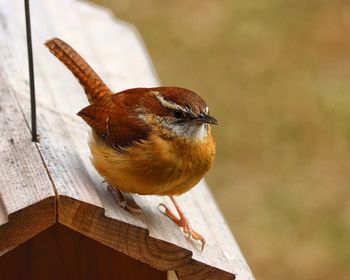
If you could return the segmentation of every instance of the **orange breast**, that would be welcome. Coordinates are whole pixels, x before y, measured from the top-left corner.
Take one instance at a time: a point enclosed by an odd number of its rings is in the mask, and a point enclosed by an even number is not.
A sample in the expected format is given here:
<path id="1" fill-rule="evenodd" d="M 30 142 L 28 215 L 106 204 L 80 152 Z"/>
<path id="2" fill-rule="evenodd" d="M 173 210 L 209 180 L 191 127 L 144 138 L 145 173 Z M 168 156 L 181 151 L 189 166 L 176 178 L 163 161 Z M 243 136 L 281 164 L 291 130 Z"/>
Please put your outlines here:
<path id="1" fill-rule="evenodd" d="M 204 140 L 172 139 L 164 139 L 155 134 L 151 134 L 147 140 L 129 147 L 122 152 L 116 150 L 105 144 L 94 134 L 90 142 L 90 147 L 92 154 L 92 162 L 97 170 L 105 179 L 108 183 L 122 191 L 147 195 L 177 195 L 187 191 L 197 184 L 209 169 L 213 161 L 215 153 L 215 143 L 209 130 L 208 136 Z"/>

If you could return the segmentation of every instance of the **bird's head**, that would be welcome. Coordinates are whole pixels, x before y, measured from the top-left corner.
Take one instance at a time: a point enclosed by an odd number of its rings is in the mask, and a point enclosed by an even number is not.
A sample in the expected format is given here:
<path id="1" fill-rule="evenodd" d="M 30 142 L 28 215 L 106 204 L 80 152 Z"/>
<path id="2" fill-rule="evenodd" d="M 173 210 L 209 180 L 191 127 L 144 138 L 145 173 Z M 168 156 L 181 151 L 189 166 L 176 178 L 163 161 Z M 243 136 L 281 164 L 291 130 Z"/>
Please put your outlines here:
<path id="1" fill-rule="evenodd" d="M 153 88 L 148 91 L 148 94 L 151 98 L 152 102 L 147 102 L 141 116 L 145 121 L 151 125 L 156 126 L 169 135 L 182 137 L 197 140 L 204 139 L 208 134 L 208 128 L 210 124 L 217 125 L 218 121 L 214 117 L 210 116 L 208 107 L 202 98 L 195 93 L 187 89 L 176 87 L 160 87 L 158 88 Z"/>

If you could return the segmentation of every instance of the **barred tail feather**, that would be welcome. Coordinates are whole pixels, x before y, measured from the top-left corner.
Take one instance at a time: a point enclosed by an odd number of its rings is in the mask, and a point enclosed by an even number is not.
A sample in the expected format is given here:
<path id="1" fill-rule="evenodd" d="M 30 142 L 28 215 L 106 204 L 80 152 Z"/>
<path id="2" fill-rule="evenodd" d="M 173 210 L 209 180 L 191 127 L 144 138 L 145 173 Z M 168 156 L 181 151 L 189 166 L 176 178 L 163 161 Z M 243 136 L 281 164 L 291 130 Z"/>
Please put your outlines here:
<path id="1" fill-rule="evenodd" d="M 108 95 L 112 95 L 111 91 L 105 84 L 102 80 L 88 64 L 73 48 L 63 41 L 57 38 L 53 38 L 53 39 L 46 41 L 45 44 L 48 48 L 61 62 L 67 66 L 78 80 L 83 87 L 90 103 L 94 103 L 98 98 Z"/>

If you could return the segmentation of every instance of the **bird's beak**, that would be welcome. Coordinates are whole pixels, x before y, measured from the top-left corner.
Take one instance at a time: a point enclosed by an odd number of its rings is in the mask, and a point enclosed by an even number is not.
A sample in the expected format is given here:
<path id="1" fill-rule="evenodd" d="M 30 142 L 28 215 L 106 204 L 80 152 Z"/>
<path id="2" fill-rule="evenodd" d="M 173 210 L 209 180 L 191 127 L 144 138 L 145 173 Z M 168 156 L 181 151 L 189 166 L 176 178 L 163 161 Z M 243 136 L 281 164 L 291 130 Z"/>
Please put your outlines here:
<path id="1" fill-rule="evenodd" d="M 217 125 L 219 124 L 217 120 L 213 117 L 205 114 L 200 114 L 195 120 L 195 122 L 200 123 L 205 123 L 210 124 Z"/>

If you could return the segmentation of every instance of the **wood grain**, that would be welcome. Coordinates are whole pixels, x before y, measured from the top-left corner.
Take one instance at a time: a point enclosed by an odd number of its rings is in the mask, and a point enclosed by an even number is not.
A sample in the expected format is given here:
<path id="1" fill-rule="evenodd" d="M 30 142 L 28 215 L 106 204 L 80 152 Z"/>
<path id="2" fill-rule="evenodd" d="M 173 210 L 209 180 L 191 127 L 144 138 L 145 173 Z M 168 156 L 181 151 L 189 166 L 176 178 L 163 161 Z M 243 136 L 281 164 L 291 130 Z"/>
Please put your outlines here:
<path id="1" fill-rule="evenodd" d="M 65 0 L 63 1 L 31 1 L 35 69 L 38 106 L 38 127 L 41 141 L 38 147 L 58 195 L 58 222 L 67 226 L 116 250 L 161 270 L 175 270 L 180 279 L 250 279 L 254 279 L 248 266 L 221 214 L 204 180 L 195 188 L 178 199 L 193 227 L 205 237 L 207 244 L 203 252 L 200 251 L 200 244 L 186 238 L 176 225 L 162 215 L 157 208 L 159 203 L 171 204 L 166 198 L 153 196 L 132 196 L 143 209 L 143 213 L 139 215 L 132 215 L 120 208 L 109 193 L 91 164 L 87 141 L 89 134 L 89 129 L 75 114 L 88 103 L 81 87 L 75 79 L 47 50 L 43 44 L 48 38 L 59 37 L 71 44 L 87 61 L 114 92 L 133 87 L 148 87 L 160 85 L 148 56 L 138 35 L 131 26 L 116 19 L 107 11 L 80 1 Z M 13 90 L 27 120 L 29 120 L 27 72 L 25 51 L 23 7 L 19 1 L 0 0 L 0 59 L 6 66 L 7 79 Z"/>
<path id="2" fill-rule="evenodd" d="M 0 163 L 0 187 L 0 255 L 17 246 L 23 242 L 34 236 L 54 223 L 56 218 L 55 194 L 39 153 L 35 144 L 31 142 L 30 132 L 5 76 L 2 66 L 0 66 Z"/>
<path id="3" fill-rule="evenodd" d="M 109 279 L 138 280 L 163 280 L 167 279 L 167 273 L 152 268 L 109 247 L 102 245 L 98 242 L 80 234 L 60 224 L 56 224 L 36 236 L 0 258 L 0 267 L 1 279 L 32 280 L 57 280 L 96 279 L 105 280 Z"/>

